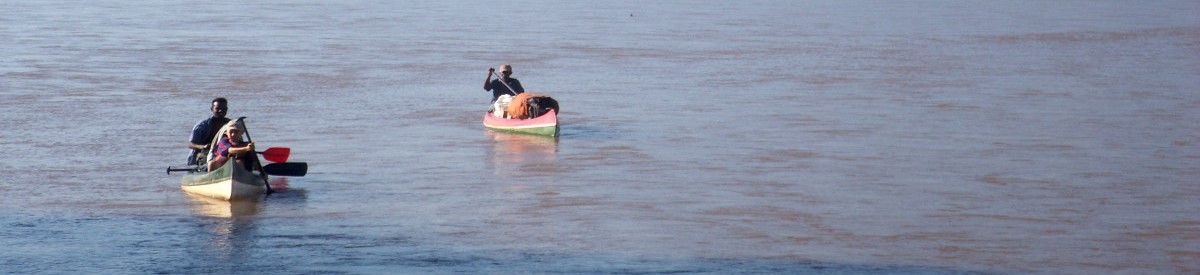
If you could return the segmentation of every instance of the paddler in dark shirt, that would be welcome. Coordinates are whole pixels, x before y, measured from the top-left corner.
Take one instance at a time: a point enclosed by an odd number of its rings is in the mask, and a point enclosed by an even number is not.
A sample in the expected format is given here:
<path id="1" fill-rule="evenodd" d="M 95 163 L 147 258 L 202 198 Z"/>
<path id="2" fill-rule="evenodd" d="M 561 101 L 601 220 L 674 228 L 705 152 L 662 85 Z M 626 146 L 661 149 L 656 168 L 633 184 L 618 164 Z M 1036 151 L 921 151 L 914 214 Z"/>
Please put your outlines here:
<path id="1" fill-rule="evenodd" d="M 489 68 L 489 73 L 482 88 L 486 91 L 492 91 L 493 95 L 492 102 L 494 102 L 502 95 L 508 94 L 514 96 L 517 94 L 524 93 L 525 91 L 518 80 L 510 77 L 512 73 L 512 69 L 510 65 L 506 64 L 500 65 L 499 78 L 494 80 L 491 78 L 495 70 L 494 68 Z M 508 90 L 510 86 L 513 90 Z"/>
<path id="2" fill-rule="evenodd" d="M 202 163 L 198 158 L 204 156 L 201 152 L 209 149 L 209 145 L 220 129 L 231 120 L 225 117 L 228 110 L 228 106 L 227 99 L 220 97 L 212 100 L 210 110 L 212 113 L 212 117 L 203 120 L 197 123 L 193 128 L 188 146 L 192 151 L 188 158 L 188 165 L 198 165 Z"/>

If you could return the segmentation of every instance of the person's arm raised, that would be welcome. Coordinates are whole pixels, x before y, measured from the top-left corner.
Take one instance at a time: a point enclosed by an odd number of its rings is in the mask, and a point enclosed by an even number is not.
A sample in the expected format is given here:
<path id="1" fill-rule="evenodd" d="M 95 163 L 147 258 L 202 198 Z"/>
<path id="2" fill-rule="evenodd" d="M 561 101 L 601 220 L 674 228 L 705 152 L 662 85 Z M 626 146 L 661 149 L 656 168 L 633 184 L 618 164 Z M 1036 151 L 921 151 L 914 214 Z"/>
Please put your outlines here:
<path id="1" fill-rule="evenodd" d="M 483 89 L 486 90 L 484 91 L 491 90 L 490 84 L 491 78 L 493 74 L 495 69 L 493 68 L 489 68 L 488 72 L 489 72 L 487 76 L 483 85 Z"/>

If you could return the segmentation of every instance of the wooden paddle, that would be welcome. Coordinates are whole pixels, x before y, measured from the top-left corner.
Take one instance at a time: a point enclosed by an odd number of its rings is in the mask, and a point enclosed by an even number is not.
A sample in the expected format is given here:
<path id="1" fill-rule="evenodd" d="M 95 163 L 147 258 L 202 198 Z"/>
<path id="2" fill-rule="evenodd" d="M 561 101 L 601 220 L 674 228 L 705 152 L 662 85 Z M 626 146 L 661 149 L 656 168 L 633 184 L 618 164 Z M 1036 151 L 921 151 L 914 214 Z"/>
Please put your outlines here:
<path id="1" fill-rule="evenodd" d="M 245 133 L 246 138 L 248 143 L 253 143 L 247 127 L 244 122 L 245 117 L 239 117 L 237 120 L 238 123 L 241 124 L 243 132 Z M 274 193 L 266 177 L 266 173 L 264 171 L 261 179 L 262 177 L 267 194 Z M 263 171 L 263 167 L 259 161 L 257 157 L 254 157 L 255 166 L 259 169 L 260 172 Z"/>
<path id="2" fill-rule="evenodd" d="M 507 89 L 515 95 L 516 91 L 512 89 L 512 88 L 507 82 L 502 79 L 505 79 L 498 74 L 493 71 L 489 71 L 490 74 L 495 75 L 498 79 L 496 80 L 500 80 L 498 82 L 502 83 Z"/>
<path id="3" fill-rule="evenodd" d="M 261 152 L 255 152 L 262 155 L 264 159 L 270 162 L 277 163 L 287 162 L 290 155 L 290 148 L 282 147 L 273 147 Z"/>

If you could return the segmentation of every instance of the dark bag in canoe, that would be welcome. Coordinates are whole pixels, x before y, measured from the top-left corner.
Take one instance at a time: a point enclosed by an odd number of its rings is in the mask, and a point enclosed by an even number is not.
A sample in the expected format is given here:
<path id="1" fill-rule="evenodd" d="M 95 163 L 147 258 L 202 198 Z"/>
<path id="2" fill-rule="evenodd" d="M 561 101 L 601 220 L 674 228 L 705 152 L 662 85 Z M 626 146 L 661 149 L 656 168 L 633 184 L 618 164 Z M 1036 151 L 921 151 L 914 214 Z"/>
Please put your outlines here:
<path id="1" fill-rule="evenodd" d="M 544 114 L 549 112 L 549 110 L 553 110 L 557 111 L 559 108 L 558 104 L 553 98 L 547 97 L 534 97 L 529 99 L 527 103 L 528 107 L 528 112 L 531 118 L 535 117 L 539 117 Z"/>

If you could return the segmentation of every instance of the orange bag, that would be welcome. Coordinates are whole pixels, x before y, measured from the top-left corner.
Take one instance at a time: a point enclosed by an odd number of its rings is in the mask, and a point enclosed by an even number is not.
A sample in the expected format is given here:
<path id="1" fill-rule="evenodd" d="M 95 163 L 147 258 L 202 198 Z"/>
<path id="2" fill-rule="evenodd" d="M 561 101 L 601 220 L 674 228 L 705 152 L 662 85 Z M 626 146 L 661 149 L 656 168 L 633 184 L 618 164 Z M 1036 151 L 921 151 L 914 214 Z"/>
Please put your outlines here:
<path id="1" fill-rule="evenodd" d="M 506 109 L 506 115 L 514 119 L 530 119 L 528 109 L 528 100 L 532 98 L 541 97 L 546 97 L 545 95 L 530 93 L 526 92 L 526 93 L 517 94 L 509 104 Z"/>

